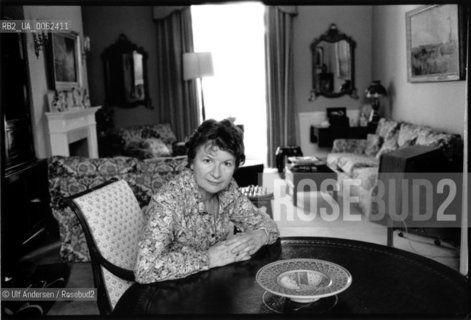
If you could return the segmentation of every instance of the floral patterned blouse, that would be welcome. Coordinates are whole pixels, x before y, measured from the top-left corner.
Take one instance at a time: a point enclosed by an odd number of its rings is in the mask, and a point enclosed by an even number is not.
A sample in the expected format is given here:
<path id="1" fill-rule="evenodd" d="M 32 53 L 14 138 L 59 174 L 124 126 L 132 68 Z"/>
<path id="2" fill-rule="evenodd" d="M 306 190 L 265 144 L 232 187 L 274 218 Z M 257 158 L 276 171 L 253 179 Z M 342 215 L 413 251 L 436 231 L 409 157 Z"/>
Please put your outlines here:
<path id="1" fill-rule="evenodd" d="M 234 180 L 222 191 L 218 194 L 219 206 L 219 213 L 215 215 L 206 212 L 195 179 L 191 170 L 187 169 L 161 188 L 158 194 L 153 196 L 146 210 L 148 220 L 139 243 L 137 260 L 134 273 L 137 283 L 147 283 L 182 278 L 194 273 L 209 269 L 209 259 L 207 250 L 216 243 L 224 240 L 233 230 L 234 226 L 243 231 L 265 228 L 269 235 L 268 244 L 275 242 L 279 235 L 275 222 L 264 212 L 254 206 L 247 197 L 240 192 Z"/>

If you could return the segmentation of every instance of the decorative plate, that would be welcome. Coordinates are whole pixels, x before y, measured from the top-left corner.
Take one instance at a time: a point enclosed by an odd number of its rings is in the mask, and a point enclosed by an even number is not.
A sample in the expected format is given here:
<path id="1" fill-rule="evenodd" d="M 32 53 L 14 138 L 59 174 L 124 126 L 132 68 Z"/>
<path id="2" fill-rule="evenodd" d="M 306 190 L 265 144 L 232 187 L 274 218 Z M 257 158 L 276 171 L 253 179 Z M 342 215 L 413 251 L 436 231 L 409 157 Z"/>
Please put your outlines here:
<path id="1" fill-rule="evenodd" d="M 309 303 L 319 299 L 337 294 L 345 290 L 351 285 L 352 277 L 350 273 L 344 268 L 334 263 L 327 261 L 315 259 L 291 259 L 277 261 L 264 266 L 256 273 L 256 280 L 260 286 L 270 293 L 289 298 L 293 301 L 301 303 Z"/>

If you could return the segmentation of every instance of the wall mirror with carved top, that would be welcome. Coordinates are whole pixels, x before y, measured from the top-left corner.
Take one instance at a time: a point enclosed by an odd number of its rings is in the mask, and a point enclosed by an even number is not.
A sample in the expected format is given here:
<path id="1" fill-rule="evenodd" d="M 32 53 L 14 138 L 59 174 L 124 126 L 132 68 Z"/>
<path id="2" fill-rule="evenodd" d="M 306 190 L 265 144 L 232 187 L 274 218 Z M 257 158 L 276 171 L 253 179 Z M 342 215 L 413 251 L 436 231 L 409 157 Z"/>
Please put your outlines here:
<path id="1" fill-rule="evenodd" d="M 105 78 L 106 104 L 110 106 L 115 106 L 125 108 L 130 108 L 142 105 L 148 108 L 152 108 L 148 90 L 147 69 L 147 54 L 143 48 L 136 45 L 129 41 L 125 35 L 121 34 L 116 42 L 109 46 L 102 54 L 102 59 L 104 67 Z"/>
<path id="2" fill-rule="evenodd" d="M 354 40 L 349 36 L 340 32 L 335 24 L 331 24 L 327 31 L 313 41 L 310 46 L 312 59 L 312 84 L 311 97 L 323 96 L 329 98 L 336 98 L 345 95 L 349 95 L 353 98 L 358 98 L 357 91 L 355 87 L 355 75 L 354 52 L 356 44 Z"/>

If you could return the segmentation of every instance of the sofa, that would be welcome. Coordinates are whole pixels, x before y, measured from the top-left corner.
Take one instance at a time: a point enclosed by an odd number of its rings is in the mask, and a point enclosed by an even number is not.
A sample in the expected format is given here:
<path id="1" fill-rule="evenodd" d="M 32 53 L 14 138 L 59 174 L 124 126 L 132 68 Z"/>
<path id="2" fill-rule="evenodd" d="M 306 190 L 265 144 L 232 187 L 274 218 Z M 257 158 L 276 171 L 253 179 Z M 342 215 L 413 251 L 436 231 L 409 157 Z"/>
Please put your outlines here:
<path id="1" fill-rule="evenodd" d="M 341 195 L 344 191 L 345 181 L 349 179 L 358 179 L 361 184 L 350 186 L 348 191 L 350 196 L 358 197 L 358 205 L 364 215 L 369 216 L 377 213 L 378 207 L 371 201 L 377 190 L 378 175 L 382 156 L 387 153 L 417 145 L 429 146 L 438 149 L 443 161 L 441 168 L 449 172 L 457 172 L 461 170 L 463 146 L 463 142 L 460 135 L 441 132 L 425 126 L 381 118 L 374 134 L 368 134 L 367 139 L 338 139 L 334 141 L 333 147 L 327 158 L 327 165 L 337 173 L 337 178 Z"/>
<path id="2" fill-rule="evenodd" d="M 78 220 L 72 211 L 62 199 L 94 187 L 113 178 L 123 179 L 128 182 L 142 208 L 148 204 L 152 195 L 166 182 L 185 169 L 187 162 L 187 156 L 153 158 L 145 160 L 129 157 L 97 158 L 93 159 L 75 156 L 71 157 L 53 156 L 48 159 L 48 172 L 50 205 L 54 218 L 58 221 L 61 244 L 60 253 L 62 260 L 69 262 L 86 262 L 90 259 L 85 238 Z"/>
<path id="3" fill-rule="evenodd" d="M 140 159 L 146 159 L 162 157 L 167 157 L 185 155 L 186 151 L 183 142 L 179 142 L 168 123 L 158 124 L 137 125 L 111 129 L 106 132 L 101 139 L 100 148 L 100 157 L 106 157 L 123 156 L 134 157 Z"/>

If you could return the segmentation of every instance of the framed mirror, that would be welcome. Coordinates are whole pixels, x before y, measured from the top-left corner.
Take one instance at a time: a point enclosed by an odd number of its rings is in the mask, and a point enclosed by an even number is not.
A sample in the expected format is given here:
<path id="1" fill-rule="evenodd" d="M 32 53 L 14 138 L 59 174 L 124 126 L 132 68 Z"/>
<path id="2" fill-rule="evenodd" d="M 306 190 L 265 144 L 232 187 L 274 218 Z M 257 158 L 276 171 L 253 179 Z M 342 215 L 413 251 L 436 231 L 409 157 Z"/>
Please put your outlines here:
<path id="1" fill-rule="evenodd" d="M 340 32 L 335 24 L 331 24 L 328 30 L 318 38 L 314 39 L 310 46 L 312 59 L 312 84 L 311 97 L 324 96 L 328 98 L 336 98 L 345 95 L 349 95 L 353 98 L 358 98 L 357 91 L 355 85 L 355 62 L 354 54 L 356 43 L 352 38 Z"/>
<path id="2" fill-rule="evenodd" d="M 142 105 L 148 108 L 152 109 L 151 101 L 148 91 L 147 68 L 147 54 L 142 47 L 138 47 L 127 39 L 125 35 L 121 34 L 117 41 L 104 50 L 102 54 L 102 59 L 104 67 L 105 80 L 106 102 L 107 106 L 115 106 L 123 108 L 130 108 Z"/>

